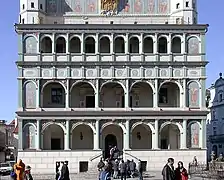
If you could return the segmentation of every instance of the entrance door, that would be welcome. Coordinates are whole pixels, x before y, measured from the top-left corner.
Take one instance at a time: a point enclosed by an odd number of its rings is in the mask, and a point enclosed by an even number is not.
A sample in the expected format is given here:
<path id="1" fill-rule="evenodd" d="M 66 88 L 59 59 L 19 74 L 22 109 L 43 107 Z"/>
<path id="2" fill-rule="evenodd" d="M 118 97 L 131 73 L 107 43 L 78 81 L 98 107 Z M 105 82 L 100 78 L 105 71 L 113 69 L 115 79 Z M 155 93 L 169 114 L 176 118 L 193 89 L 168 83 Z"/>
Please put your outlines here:
<path id="1" fill-rule="evenodd" d="M 57 138 L 52 138 L 51 141 L 51 150 L 61 150 L 61 139 Z"/>
<path id="2" fill-rule="evenodd" d="M 86 105 L 86 108 L 94 108 L 95 106 L 95 96 L 86 96 L 86 103 L 85 101 Z"/>
<path id="3" fill-rule="evenodd" d="M 116 136 L 112 134 L 108 134 L 105 138 L 105 153 L 104 151 L 105 155 L 104 153 L 104 158 L 109 158 L 110 156 L 110 151 L 111 147 L 117 146 L 117 140 Z"/>

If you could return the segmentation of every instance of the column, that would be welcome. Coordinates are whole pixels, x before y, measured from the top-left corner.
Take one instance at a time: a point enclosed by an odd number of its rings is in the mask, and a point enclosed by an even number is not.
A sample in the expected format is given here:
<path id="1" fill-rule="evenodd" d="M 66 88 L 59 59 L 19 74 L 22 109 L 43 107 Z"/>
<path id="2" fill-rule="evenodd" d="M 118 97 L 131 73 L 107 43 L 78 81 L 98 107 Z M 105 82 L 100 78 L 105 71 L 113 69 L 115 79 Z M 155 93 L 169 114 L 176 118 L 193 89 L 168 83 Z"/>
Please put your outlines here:
<path id="1" fill-rule="evenodd" d="M 154 52 L 152 53 L 157 54 L 158 52 L 158 34 L 155 34 L 155 37 L 153 41 L 154 42 L 153 47 Z"/>
<path id="2" fill-rule="evenodd" d="M 186 104 L 187 94 L 187 89 L 186 85 L 187 87 L 186 83 L 186 79 L 183 79 L 183 94 L 182 92 L 183 96 L 182 101 L 183 99 L 182 104 L 183 108 L 186 108 Z"/>
<path id="3" fill-rule="evenodd" d="M 158 79 L 153 80 L 155 81 L 155 92 L 153 92 L 153 104 L 154 108 L 158 108 Z"/>
<path id="4" fill-rule="evenodd" d="M 126 86 L 125 99 L 125 108 L 129 108 L 129 79 L 126 79 Z"/>
<path id="5" fill-rule="evenodd" d="M 157 119 L 155 119 L 155 129 L 154 140 L 155 138 L 154 142 L 155 144 L 154 145 L 154 149 L 159 149 L 159 120 Z"/>
<path id="6" fill-rule="evenodd" d="M 56 53 L 55 46 L 55 33 L 53 33 L 52 38 L 52 53 Z"/>
<path id="7" fill-rule="evenodd" d="M 99 120 L 96 120 L 96 125 L 95 123 L 96 129 L 96 133 L 94 135 L 94 150 L 99 150 L 100 148 L 99 142 L 100 136 L 100 131 Z"/>
<path id="8" fill-rule="evenodd" d="M 21 119 L 17 119 L 18 127 L 18 150 L 21 150 L 19 151 L 23 150 L 23 120 Z"/>
<path id="9" fill-rule="evenodd" d="M 81 53 L 82 55 L 85 51 L 84 46 L 84 41 L 85 41 L 84 37 L 84 33 L 82 33 L 81 38 Z"/>
<path id="10" fill-rule="evenodd" d="M 98 54 L 99 52 L 99 35 L 100 34 L 96 33 L 96 37 L 95 48 L 95 53 Z"/>
<path id="11" fill-rule="evenodd" d="M 171 34 L 169 34 L 167 42 L 167 53 L 170 54 L 171 54 L 171 53 L 172 49 L 171 51 L 172 39 Z"/>
<path id="12" fill-rule="evenodd" d="M 184 54 L 186 53 L 186 35 L 184 32 L 182 39 L 181 49 L 181 53 Z"/>
<path id="13" fill-rule="evenodd" d="M 111 36 L 110 45 L 110 54 L 113 54 L 114 52 L 114 34 L 112 32 Z"/>
<path id="14" fill-rule="evenodd" d="M 40 107 L 40 81 L 38 78 L 37 83 L 36 96 L 36 108 L 39 109 Z"/>
<path id="15" fill-rule="evenodd" d="M 64 144 L 65 142 L 64 149 L 65 150 L 70 150 L 70 148 L 69 143 L 70 145 L 69 141 L 70 143 L 70 120 L 66 120 L 66 128 L 65 137 L 64 138 L 65 140 Z"/>
<path id="16" fill-rule="evenodd" d="M 66 108 L 69 108 L 69 103 L 70 105 L 69 101 L 70 97 L 69 99 L 70 95 L 70 90 L 69 86 L 70 88 L 69 84 L 70 86 L 69 79 L 67 79 L 66 86 L 67 87 L 66 90 Z"/>
<path id="17" fill-rule="evenodd" d="M 40 129 L 41 131 L 40 125 L 41 127 L 40 119 L 37 119 L 37 126 L 36 139 L 36 150 L 40 150 L 41 149 L 40 144 Z"/>
<path id="18" fill-rule="evenodd" d="M 22 111 L 24 106 L 24 96 L 23 93 L 24 95 L 23 90 L 24 92 L 23 84 L 23 80 L 22 79 L 18 79 L 18 109 Z"/>
<path id="19" fill-rule="evenodd" d="M 200 139 L 201 143 L 199 144 L 201 144 L 201 148 L 204 149 L 206 149 L 206 136 L 207 138 L 206 129 L 206 119 L 202 119 L 201 122 L 202 129 L 201 130 L 201 138 Z"/>
<path id="20" fill-rule="evenodd" d="M 126 120 L 126 124 L 125 122 L 126 126 L 125 124 L 126 128 L 126 133 L 124 133 L 124 148 L 125 150 L 129 150 L 130 148 L 130 124 L 129 120 Z"/>
<path id="21" fill-rule="evenodd" d="M 66 54 L 70 53 L 69 52 L 69 42 L 70 44 L 69 38 L 69 34 L 67 34 L 66 37 Z"/>
<path id="22" fill-rule="evenodd" d="M 96 79 L 96 86 L 95 99 L 95 108 L 99 108 L 99 79 Z"/>
<path id="23" fill-rule="evenodd" d="M 181 149 L 186 149 L 187 147 L 187 119 L 183 119 L 183 132 L 181 142 L 182 146 Z"/>
<path id="24" fill-rule="evenodd" d="M 142 54 L 143 52 L 143 40 L 144 42 L 143 38 L 143 34 L 142 32 L 140 36 L 139 47 L 139 54 Z"/>
<path id="25" fill-rule="evenodd" d="M 129 34 L 127 33 L 125 37 L 125 54 L 128 54 L 129 52 Z"/>

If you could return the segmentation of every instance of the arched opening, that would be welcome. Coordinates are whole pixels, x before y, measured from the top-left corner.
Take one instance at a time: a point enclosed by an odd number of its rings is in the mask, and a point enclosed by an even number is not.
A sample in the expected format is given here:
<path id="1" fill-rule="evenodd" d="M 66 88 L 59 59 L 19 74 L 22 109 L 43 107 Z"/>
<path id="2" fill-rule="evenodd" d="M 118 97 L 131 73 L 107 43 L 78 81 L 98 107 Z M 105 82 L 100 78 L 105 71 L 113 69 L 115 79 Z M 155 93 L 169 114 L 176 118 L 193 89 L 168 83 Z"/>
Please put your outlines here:
<path id="1" fill-rule="evenodd" d="M 114 52 L 117 53 L 125 53 L 125 45 L 124 38 L 122 37 L 116 37 L 115 39 L 114 48 Z"/>
<path id="2" fill-rule="evenodd" d="M 41 53 L 52 53 L 52 41 L 50 37 L 44 37 L 41 42 L 41 48 L 40 46 Z"/>
<path id="3" fill-rule="evenodd" d="M 110 82 L 105 84 L 101 87 L 100 98 L 100 107 L 109 108 L 123 108 L 124 106 L 124 91 L 123 87 L 119 84 L 115 82 Z"/>
<path id="4" fill-rule="evenodd" d="M 132 132 L 132 149 L 152 149 L 152 134 L 151 130 L 149 126 L 145 124 L 140 124 L 135 127 L 134 128 Z"/>
<path id="5" fill-rule="evenodd" d="M 130 100 L 130 107 L 153 107 L 153 91 L 150 85 L 145 82 L 137 82 L 131 87 Z"/>
<path id="6" fill-rule="evenodd" d="M 136 37 L 131 37 L 129 40 L 129 53 L 139 53 L 139 39 Z"/>
<path id="7" fill-rule="evenodd" d="M 146 53 L 153 53 L 154 49 L 153 46 L 154 46 L 153 39 L 150 37 L 146 37 L 145 39 L 144 37 L 143 46 L 143 52 Z"/>
<path id="8" fill-rule="evenodd" d="M 56 40 L 56 53 L 66 53 L 66 41 L 64 37 L 58 37 Z"/>
<path id="9" fill-rule="evenodd" d="M 29 81 L 25 83 L 24 88 L 24 107 L 28 109 L 29 107 L 29 109 L 36 108 L 36 85 L 31 81 Z"/>
<path id="10" fill-rule="evenodd" d="M 64 133 L 65 133 L 63 129 L 59 125 L 55 124 L 51 124 L 47 126 L 43 133 L 43 150 L 64 150 Z"/>
<path id="11" fill-rule="evenodd" d="M 37 52 L 38 54 L 37 49 L 37 43 L 38 43 L 35 37 L 31 36 L 27 37 L 26 38 L 24 41 L 24 51 L 23 49 L 24 53 L 36 54 Z"/>
<path id="12" fill-rule="evenodd" d="M 188 144 L 188 148 L 199 148 L 200 144 L 199 145 L 200 137 L 200 127 L 198 123 L 199 122 L 193 122 L 189 124 L 188 127 L 188 137 L 187 139 L 189 140 Z"/>
<path id="13" fill-rule="evenodd" d="M 190 37 L 187 41 L 187 53 L 190 54 L 198 54 L 199 52 L 199 41 L 197 37 Z"/>
<path id="14" fill-rule="evenodd" d="M 64 108 L 65 106 L 65 90 L 63 86 L 59 83 L 55 82 L 52 82 L 43 87 L 42 94 L 42 107 L 45 108 Z"/>
<path id="15" fill-rule="evenodd" d="M 95 52 L 95 39 L 92 37 L 87 37 L 84 42 L 85 42 L 85 53 L 90 53 L 94 54 Z"/>
<path id="16" fill-rule="evenodd" d="M 118 151 L 120 151 L 120 153 L 123 149 L 123 131 L 121 127 L 119 125 L 115 124 L 111 124 L 103 128 L 101 133 L 102 137 L 101 149 L 105 150 L 104 151 L 104 157 L 107 158 L 109 157 L 110 153 L 110 149 L 115 146 L 117 146 Z"/>
<path id="17" fill-rule="evenodd" d="M 93 148 L 93 132 L 90 126 L 89 126 L 85 124 L 80 124 L 82 125 L 79 125 L 73 129 L 72 134 L 72 150 L 81 149 L 85 150 L 87 149 L 92 150 Z"/>
<path id="18" fill-rule="evenodd" d="M 99 52 L 102 53 L 110 53 L 110 39 L 107 37 L 103 37 L 100 39 L 100 43 Z"/>
<path id="19" fill-rule="evenodd" d="M 159 93 L 159 107 L 180 107 L 180 90 L 177 84 L 172 82 L 167 82 L 165 83 L 161 85 L 163 86 L 160 86 Z"/>
<path id="20" fill-rule="evenodd" d="M 163 149 L 179 149 L 180 147 L 180 132 L 178 126 L 174 124 L 167 124 L 161 129 L 160 134 L 160 148 Z"/>
<path id="21" fill-rule="evenodd" d="M 179 37 L 174 37 L 172 40 L 171 52 L 174 53 L 181 53 L 181 38 Z"/>
<path id="22" fill-rule="evenodd" d="M 164 37 L 160 37 L 158 41 L 158 52 L 161 53 L 167 53 L 167 39 Z"/>
<path id="23" fill-rule="evenodd" d="M 23 130 L 23 149 L 36 149 L 35 136 L 36 138 L 36 131 L 34 125 L 28 124 L 28 126 L 27 124 Z"/>
<path id="24" fill-rule="evenodd" d="M 73 37 L 70 41 L 69 45 L 69 49 L 70 53 L 81 53 L 81 42 L 79 38 L 77 37 Z"/>
<path id="25" fill-rule="evenodd" d="M 94 108 L 95 106 L 95 93 L 93 88 L 89 83 L 85 82 L 80 82 L 72 86 L 72 87 L 70 95 L 70 107 L 75 108 Z"/>

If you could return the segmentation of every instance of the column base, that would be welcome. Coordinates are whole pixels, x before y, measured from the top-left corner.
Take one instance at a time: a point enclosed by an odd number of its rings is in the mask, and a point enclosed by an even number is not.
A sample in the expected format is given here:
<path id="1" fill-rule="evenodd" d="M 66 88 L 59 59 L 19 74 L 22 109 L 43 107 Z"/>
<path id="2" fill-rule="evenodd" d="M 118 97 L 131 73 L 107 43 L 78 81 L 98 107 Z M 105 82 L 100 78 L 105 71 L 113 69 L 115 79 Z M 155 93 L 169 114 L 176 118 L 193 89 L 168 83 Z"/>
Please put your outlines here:
<path id="1" fill-rule="evenodd" d="M 184 148 L 180 148 L 180 150 L 187 150 L 189 148 L 186 147 L 182 147 Z"/>
<path id="2" fill-rule="evenodd" d="M 67 151 L 70 151 L 72 149 L 69 148 L 67 148 L 63 150 Z"/>
<path id="3" fill-rule="evenodd" d="M 38 148 L 36 148 L 36 151 L 42 151 L 42 149 Z"/>
<path id="4" fill-rule="evenodd" d="M 101 151 L 101 149 L 99 148 L 95 148 L 92 150 L 97 151 Z"/>
<path id="5" fill-rule="evenodd" d="M 154 148 L 151 150 L 161 150 L 161 148 Z"/>

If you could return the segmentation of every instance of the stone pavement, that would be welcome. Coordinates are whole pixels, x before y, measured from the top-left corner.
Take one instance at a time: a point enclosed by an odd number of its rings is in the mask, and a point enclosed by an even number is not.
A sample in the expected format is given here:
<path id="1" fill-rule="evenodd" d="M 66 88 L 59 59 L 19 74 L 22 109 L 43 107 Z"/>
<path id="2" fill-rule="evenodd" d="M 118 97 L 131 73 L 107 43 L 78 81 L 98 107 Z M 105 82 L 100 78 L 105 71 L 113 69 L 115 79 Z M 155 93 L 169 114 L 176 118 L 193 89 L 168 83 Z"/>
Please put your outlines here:
<path id="1" fill-rule="evenodd" d="M 81 174 L 70 174 L 70 180 L 98 180 L 98 178 L 97 174 L 83 173 L 79 173 Z M 162 180 L 161 173 L 161 172 L 148 172 L 144 174 L 144 180 Z M 55 176 L 53 175 L 46 175 L 41 174 L 37 175 L 33 175 L 34 180 L 54 180 L 55 178 Z M 10 176 L 0 176 L 0 180 L 11 180 Z M 191 180 L 202 180 L 202 178 L 198 178 L 192 177 Z M 138 178 L 129 178 L 126 180 L 138 180 Z"/>

